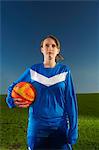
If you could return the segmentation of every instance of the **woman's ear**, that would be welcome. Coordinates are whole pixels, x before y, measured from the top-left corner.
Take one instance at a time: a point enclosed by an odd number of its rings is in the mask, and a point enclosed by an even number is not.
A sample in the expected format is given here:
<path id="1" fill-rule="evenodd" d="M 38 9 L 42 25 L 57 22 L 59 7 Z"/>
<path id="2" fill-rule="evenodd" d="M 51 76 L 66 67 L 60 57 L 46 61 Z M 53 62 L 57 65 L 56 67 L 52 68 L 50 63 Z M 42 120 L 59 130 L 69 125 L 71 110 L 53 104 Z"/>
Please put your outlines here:
<path id="1" fill-rule="evenodd" d="M 58 55 L 60 53 L 60 49 L 58 49 Z"/>
<path id="2" fill-rule="evenodd" d="M 41 47 L 41 53 L 43 53 L 43 47 Z"/>

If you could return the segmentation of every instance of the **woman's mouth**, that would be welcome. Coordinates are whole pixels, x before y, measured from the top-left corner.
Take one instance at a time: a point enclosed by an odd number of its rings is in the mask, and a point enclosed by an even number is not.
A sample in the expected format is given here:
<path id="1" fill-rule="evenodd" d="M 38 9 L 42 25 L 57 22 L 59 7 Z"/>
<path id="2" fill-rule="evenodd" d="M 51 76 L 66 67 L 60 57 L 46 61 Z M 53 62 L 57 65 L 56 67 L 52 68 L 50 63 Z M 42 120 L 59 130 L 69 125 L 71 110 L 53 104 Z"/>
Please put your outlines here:
<path id="1" fill-rule="evenodd" d="M 48 52 L 49 55 L 54 54 L 52 52 Z"/>

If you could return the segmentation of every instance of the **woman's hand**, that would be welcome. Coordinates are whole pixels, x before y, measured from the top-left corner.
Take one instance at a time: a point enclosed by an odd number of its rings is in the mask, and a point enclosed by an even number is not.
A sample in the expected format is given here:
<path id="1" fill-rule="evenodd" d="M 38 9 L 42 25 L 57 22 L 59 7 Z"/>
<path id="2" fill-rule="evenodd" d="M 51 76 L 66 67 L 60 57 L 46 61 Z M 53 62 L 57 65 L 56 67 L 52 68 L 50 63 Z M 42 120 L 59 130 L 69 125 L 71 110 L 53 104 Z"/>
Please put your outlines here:
<path id="1" fill-rule="evenodd" d="M 30 103 L 29 105 L 28 101 L 25 100 L 24 102 L 21 98 L 17 98 L 15 99 L 14 97 L 14 104 L 18 107 L 22 108 L 26 108 L 29 107 Z"/>

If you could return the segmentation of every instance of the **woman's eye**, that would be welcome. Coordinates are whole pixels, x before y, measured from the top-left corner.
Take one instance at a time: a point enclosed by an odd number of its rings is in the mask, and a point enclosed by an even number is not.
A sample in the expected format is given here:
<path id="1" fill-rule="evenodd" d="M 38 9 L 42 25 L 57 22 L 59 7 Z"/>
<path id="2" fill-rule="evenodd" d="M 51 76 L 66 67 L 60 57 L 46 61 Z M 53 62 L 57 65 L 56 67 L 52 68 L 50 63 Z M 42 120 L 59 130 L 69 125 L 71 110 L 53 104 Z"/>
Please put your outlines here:
<path id="1" fill-rule="evenodd" d="M 49 45 L 47 44 L 44 46 L 49 47 Z"/>
<path id="2" fill-rule="evenodd" d="M 53 48 L 57 46 L 53 44 L 52 45 Z"/>

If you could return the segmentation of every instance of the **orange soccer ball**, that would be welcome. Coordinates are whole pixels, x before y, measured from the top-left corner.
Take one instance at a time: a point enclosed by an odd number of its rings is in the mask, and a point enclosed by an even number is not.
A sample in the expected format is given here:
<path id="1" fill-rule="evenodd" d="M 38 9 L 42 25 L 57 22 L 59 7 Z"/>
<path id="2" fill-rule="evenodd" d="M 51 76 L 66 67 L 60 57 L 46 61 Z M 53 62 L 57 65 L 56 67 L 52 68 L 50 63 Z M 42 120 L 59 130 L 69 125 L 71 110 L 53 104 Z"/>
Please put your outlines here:
<path id="1" fill-rule="evenodd" d="M 24 101 L 28 101 L 28 104 L 30 104 L 35 101 L 36 94 L 36 90 L 33 86 L 33 85 L 27 82 L 19 82 L 19 83 L 15 85 L 13 89 L 11 94 L 12 98 L 21 98 L 23 102 Z"/>

